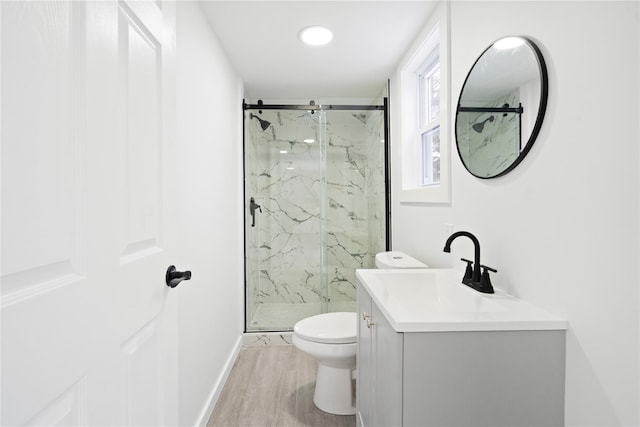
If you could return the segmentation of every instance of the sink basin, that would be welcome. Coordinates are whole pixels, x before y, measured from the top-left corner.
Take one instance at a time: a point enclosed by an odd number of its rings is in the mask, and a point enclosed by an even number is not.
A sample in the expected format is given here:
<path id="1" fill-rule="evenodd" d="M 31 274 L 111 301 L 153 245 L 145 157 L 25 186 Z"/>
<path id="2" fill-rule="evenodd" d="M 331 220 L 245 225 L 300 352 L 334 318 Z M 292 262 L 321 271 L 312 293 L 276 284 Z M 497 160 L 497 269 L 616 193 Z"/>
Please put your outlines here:
<path id="1" fill-rule="evenodd" d="M 454 313 L 496 312 L 505 311 L 504 307 L 488 298 L 483 298 L 482 294 L 463 285 L 459 286 L 448 279 L 447 271 L 433 269 L 428 272 L 421 272 L 417 270 L 403 272 L 392 270 L 376 272 L 373 276 L 371 287 L 376 287 L 386 305 L 397 305 L 397 309 L 406 311 L 419 310 L 434 313 Z"/>
<path id="2" fill-rule="evenodd" d="M 566 321 L 556 317 L 534 306 L 498 290 L 495 294 L 484 294 L 476 291 L 461 283 L 461 272 L 451 269 L 372 270 L 360 269 L 355 272 L 358 280 L 371 296 L 393 328 L 398 332 L 459 331 L 500 330 L 529 330 L 566 329 L 567 325 Z"/>

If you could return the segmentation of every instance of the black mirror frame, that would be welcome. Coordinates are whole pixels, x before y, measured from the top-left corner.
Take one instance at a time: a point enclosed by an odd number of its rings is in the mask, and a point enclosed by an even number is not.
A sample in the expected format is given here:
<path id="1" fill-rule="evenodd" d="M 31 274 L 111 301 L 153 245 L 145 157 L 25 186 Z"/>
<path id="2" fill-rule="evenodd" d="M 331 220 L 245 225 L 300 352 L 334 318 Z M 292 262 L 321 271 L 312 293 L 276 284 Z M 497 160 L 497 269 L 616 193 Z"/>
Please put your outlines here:
<path id="1" fill-rule="evenodd" d="M 548 75 L 545 61 L 541 51 L 535 43 L 530 38 L 523 36 L 513 36 L 523 39 L 532 49 L 535 53 L 537 59 L 541 80 L 541 94 L 537 117 L 531 134 L 524 147 L 518 156 L 509 167 L 495 175 L 489 176 L 479 176 L 473 173 L 467 166 L 462 156 L 458 142 L 457 126 L 458 122 L 458 114 L 460 110 L 460 104 L 463 93 L 470 75 L 480 59 L 487 51 L 493 47 L 496 42 L 506 37 L 512 37 L 506 36 L 496 40 L 490 45 L 478 56 L 466 77 L 459 95 L 456 110 L 455 130 L 456 146 L 459 157 L 466 170 L 472 175 L 481 179 L 490 179 L 499 177 L 504 175 L 515 169 L 527 155 L 534 143 L 539 133 L 545 116 L 548 98 Z"/>

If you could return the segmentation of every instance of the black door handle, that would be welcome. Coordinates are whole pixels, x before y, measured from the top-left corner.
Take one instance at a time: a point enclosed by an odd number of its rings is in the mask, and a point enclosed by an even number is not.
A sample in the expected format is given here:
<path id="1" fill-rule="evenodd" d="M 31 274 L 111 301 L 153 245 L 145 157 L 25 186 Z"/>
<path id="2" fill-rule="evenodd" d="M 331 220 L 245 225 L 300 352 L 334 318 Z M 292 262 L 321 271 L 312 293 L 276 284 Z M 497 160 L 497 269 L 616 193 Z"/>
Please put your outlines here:
<path id="1" fill-rule="evenodd" d="M 172 265 L 168 267 L 166 274 L 166 283 L 168 287 L 175 288 L 182 280 L 191 280 L 191 271 L 177 271 L 175 266 Z"/>

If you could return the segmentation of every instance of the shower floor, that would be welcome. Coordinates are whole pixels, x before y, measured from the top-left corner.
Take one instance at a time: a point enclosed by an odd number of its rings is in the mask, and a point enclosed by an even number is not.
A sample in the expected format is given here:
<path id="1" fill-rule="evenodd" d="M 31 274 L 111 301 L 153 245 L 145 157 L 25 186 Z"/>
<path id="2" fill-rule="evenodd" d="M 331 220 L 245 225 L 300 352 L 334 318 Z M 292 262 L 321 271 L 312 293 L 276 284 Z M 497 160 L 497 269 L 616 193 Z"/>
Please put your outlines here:
<path id="1" fill-rule="evenodd" d="M 287 303 L 262 303 L 257 306 L 254 312 L 253 316 L 247 324 L 247 331 L 290 331 L 299 320 L 321 313 L 321 303 L 299 303 L 295 304 Z M 329 312 L 356 312 L 356 301 L 329 302 Z"/>

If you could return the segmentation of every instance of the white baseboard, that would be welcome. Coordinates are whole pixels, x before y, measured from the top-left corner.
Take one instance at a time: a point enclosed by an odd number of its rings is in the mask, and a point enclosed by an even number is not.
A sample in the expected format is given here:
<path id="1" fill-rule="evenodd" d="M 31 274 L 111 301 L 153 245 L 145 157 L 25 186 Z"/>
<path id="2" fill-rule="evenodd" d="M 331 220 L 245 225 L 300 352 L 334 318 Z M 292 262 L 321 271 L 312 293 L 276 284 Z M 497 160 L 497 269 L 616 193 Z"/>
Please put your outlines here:
<path id="1" fill-rule="evenodd" d="M 205 427 L 211 416 L 223 389 L 241 349 L 243 344 L 243 337 L 239 336 L 233 349 L 226 362 L 223 370 L 215 384 L 210 394 L 206 404 L 197 421 L 196 426 Z"/>

